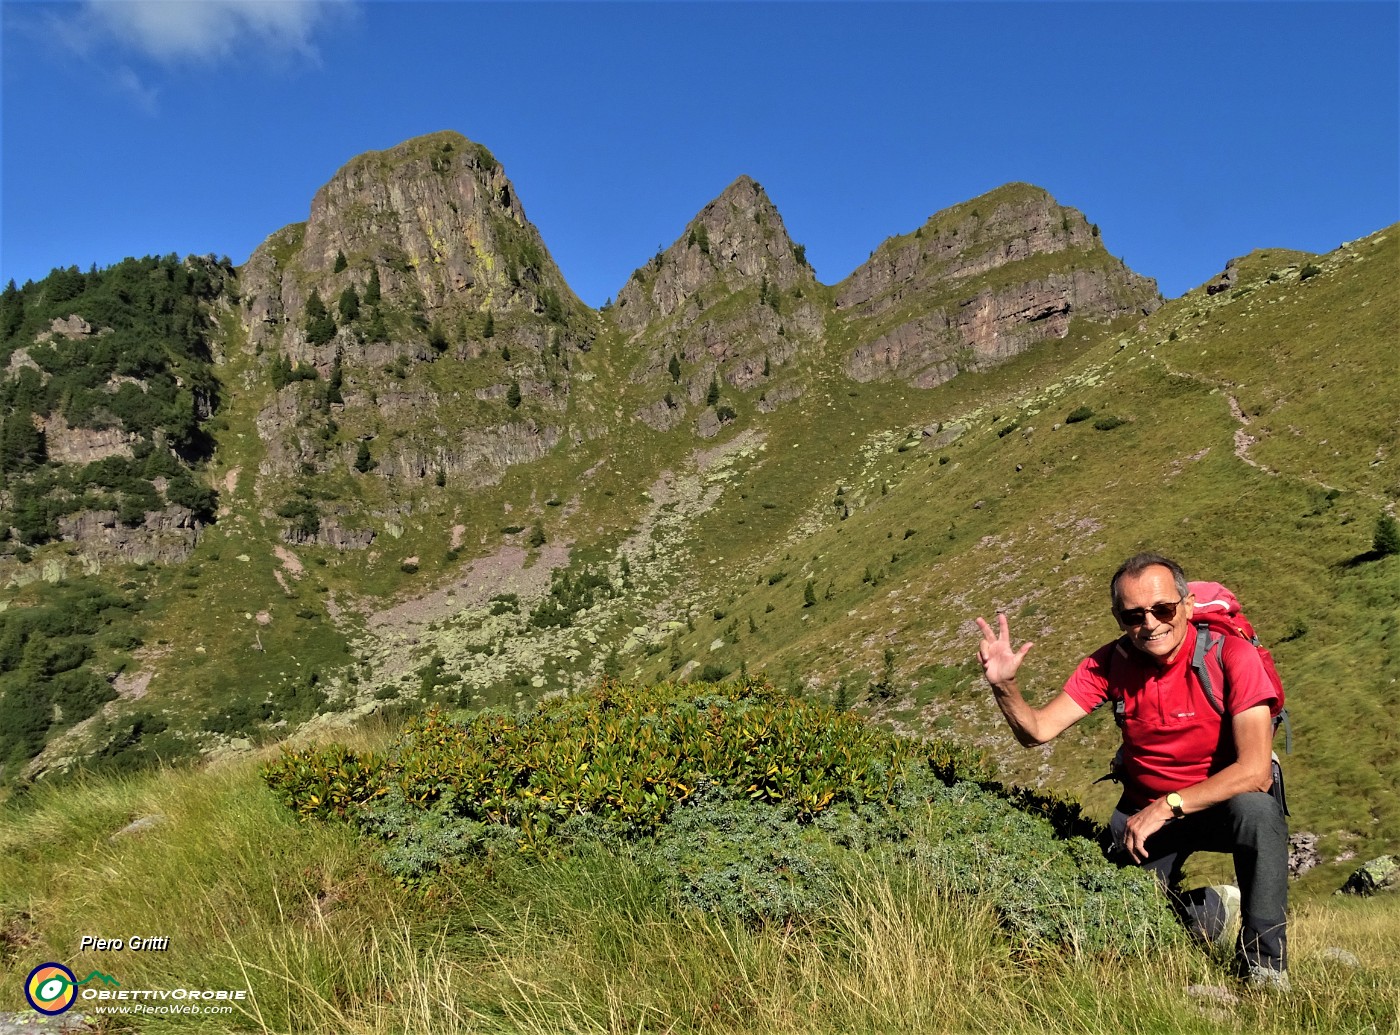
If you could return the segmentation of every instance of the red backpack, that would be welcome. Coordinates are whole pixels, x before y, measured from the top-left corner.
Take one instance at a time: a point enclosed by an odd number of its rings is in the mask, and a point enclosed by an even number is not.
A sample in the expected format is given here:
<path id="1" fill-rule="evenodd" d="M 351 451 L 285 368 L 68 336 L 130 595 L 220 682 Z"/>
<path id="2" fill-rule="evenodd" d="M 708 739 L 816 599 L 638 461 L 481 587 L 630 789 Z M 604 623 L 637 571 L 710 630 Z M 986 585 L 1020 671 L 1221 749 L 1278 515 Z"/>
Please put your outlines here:
<path id="1" fill-rule="evenodd" d="M 1223 645 L 1227 635 L 1246 639 L 1257 651 L 1266 673 L 1277 693 L 1277 701 L 1272 711 L 1275 731 L 1280 724 L 1285 725 L 1285 751 L 1291 754 L 1291 728 L 1284 705 L 1284 688 L 1269 650 L 1263 646 L 1248 618 L 1244 615 L 1238 599 L 1230 589 L 1216 582 L 1192 581 L 1187 586 L 1196 599 L 1192 619 L 1198 633 L 1192 664 L 1208 701 L 1217 714 L 1224 716 L 1224 680 Z M 1218 687 L 1206 659 L 1213 653 L 1216 667 L 1220 674 L 1222 686 Z"/>

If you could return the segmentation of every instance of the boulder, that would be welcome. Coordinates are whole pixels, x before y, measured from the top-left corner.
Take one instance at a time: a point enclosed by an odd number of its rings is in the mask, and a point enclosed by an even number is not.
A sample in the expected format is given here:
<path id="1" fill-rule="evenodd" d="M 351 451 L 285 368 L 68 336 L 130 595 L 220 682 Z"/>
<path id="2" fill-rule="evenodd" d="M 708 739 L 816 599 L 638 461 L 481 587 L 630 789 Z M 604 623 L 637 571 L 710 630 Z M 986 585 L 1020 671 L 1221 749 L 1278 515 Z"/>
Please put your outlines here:
<path id="1" fill-rule="evenodd" d="M 1234 286 L 1237 280 L 1238 274 L 1237 268 L 1238 260 L 1234 258 L 1228 262 L 1224 271 L 1211 281 L 1206 284 L 1207 295 L 1213 295 L 1228 290 Z"/>
<path id="2" fill-rule="evenodd" d="M 1289 872 L 1291 878 L 1295 879 L 1321 863 L 1321 858 L 1318 849 L 1318 835 L 1308 832 L 1300 832 L 1289 836 Z"/>
<path id="3" fill-rule="evenodd" d="M 1354 872 L 1335 894 L 1348 894 L 1368 896 L 1384 892 L 1394 892 L 1400 889 L 1400 859 L 1393 855 L 1388 855 L 1376 858 L 1366 863 Z"/>

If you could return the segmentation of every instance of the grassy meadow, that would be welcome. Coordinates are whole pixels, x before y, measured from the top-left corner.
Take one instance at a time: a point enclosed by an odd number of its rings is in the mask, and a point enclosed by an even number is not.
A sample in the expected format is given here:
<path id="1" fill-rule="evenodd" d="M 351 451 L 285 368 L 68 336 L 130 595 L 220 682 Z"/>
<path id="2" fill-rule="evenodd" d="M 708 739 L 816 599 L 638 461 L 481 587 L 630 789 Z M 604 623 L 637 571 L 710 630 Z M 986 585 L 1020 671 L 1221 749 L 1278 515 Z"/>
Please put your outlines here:
<path id="1" fill-rule="evenodd" d="M 1283 999 L 1234 991 L 1223 961 L 1187 944 L 1148 953 L 1083 954 L 1009 937 L 991 910 L 927 881 L 909 867 L 856 858 L 834 876 L 840 891 L 820 913 L 783 925 L 746 925 L 675 905 L 651 872 L 624 852 L 582 851 L 532 856 L 504 854 L 464 865 L 425 888 L 411 889 L 384 876 L 369 842 L 341 823 L 300 822 L 266 790 L 257 771 L 263 757 L 40 790 L 25 806 L 7 805 L 0 830 L 4 970 L 0 1002 L 22 1003 L 22 977 L 40 961 L 62 958 L 78 972 L 100 967 L 128 988 L 247 988 L 251 996 L 234 1016 L 104 1020 L 98 1030 L 393 1033 L 514 1032 L 764 1032 L 1394 1032 L 1400 996 L 1400 901 L 1297 896 L 1290 927 L 1294 994 Z M 159 953 L 74 953 L 82 935 L 166 935 L 170 949 Z M 391 732 L 381 727 L 350 738 L 359 749 L 383 748 Z M 163 816 L 143 832 L 114 837 L 132 818 Z M 1190 994 L 1196 984 L 1233 991 L 1226 1001 Z M 1358 966 L 1337 961 L 1334 948 L 1354 953 Z"/>

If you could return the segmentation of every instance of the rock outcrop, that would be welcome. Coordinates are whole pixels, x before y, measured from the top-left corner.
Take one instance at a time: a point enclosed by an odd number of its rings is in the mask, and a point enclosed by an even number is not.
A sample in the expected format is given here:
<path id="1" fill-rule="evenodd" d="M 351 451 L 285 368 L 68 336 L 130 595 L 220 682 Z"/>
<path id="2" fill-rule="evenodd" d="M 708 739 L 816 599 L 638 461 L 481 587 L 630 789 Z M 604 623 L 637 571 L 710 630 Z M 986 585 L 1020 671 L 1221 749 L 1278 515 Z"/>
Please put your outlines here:
<path id="1" fill-rule="evenodd" d="M 1238 278 L 1238 259 L 1231 259 L 1222 272 L 1210 281 L 1206 283 L 1205 288 L 1208 295 L 1214 295 L 1228 290 L 1234 287 Z"/>
<path id="2" fill-rule="evenodd" d="M 1370 860 L 1354 872 L 1336 893 L 1363 896 L 1371 896 L 1375 894 L 1400 891 L 1400 857 L 1393 855 L 1387 855 Z"/>
<path id="3" fill-rule="evenodd" d="M 246 322 L 254 345 L 277 335 L 293 360 L 304 341 L 305 309 L 312 287 L 329 307 L 352 284 L 361 296 L 377 271 L 383 298 L 430 318 L 457 311 L 550 315 L 565 323 L 585 310 L 567 286 L 499 163 L 485 148 L 456 133 L 442 132 L 411 140 L 385 151 L 364 153 L 348 162 L 313 198 L 309 221 L 279 230 L 259 247 L 241 271 Z"/>
<path id="4" fill-rule="evenodd" d="M 115 561 L 139 564 L 158 562 L 166 564 L 183 562 L 190 556 L 198 542 L 202 524 L 187 507 L 171 505 L 160 511 L 148 512 L 139 526 L 129 526 L 122 523 L 116 511 L 83 511 L 57 520 L 61 540 L 76 543 L 85 555 L 96 562 Z"/>
<path id="5" fill-rule="evenodd" d="M 819 288 L 801 247 L 792 242 L 777 210 L 759 184 L 744 175 L 700 211 L 677 241 L 635 272 L 618 295 L 611 312 L 618 327 L 638 349 L 630 380 L 653 387 L 658 397 L 636 411 L 635 417 L 657 428 L 673 427 L 685 420 L 681 406 L 706 406 L 712 382 L 744 393 L 782 379 L 780 370 L 799 350 L 816 342 L 825 328 Z M 707 438 L 719 429 L 713 414 L 696 419 L 697 434 Z"/>
<path id="6" fill-rule="evenodd" d="M 56 413 L 43 420 L 43 431 L 47 458 L 53 462 L 82 465 L 113 456 L 132 457 L 133 447 L 142 437 L 138 434 L 125 431 L 121 428 L 94 429 L 70 426 L 62 413 Z"/>
<path id="7" fill-rule="evenodd" d="M 571 358 L 591 348 L 597 318 L 570 291 L 504 172 L 490 152 L 455 133 L 437 133 L 352 159 L 314 196 L 309 219 L 270 236 L 243 267 L 243 312 L 251 346 L 264 353 L 263 367 L 278 389 L 256 419 L 265 448 L 260 473 L 287 477 L 351 464 L 360 441 L 384 441 L 389 448 L 375 454 L 375 476 L 410 481 L 441 472 L 475 484 L 496 481 L 510 464 L 536 459 L 564 437 L 551 418 L 565 409 L 571 388 Z M 312 290 L 331 321 L 316 328 Z"/>
<path id="8" fill-rule="evenodd" d="M 779 293 L 814 284 L 813 276 L 787 232 L 779 213 L 760 185 L 750 178 L 742 175 L 699 212 L 678 240 L 634 273 L 626 286 L 617 294 L 614 313 L 618 326 L 630 335 L 677 314 L 683 327 L 693 323 L 708 306 L 744 288 L 757 288 L 764 282 Z"/>
<path id="9" fill-rule="evenodd" d="M 847 356 L 846 373 L 860 382 L 894 377 L 925 388 L 946 381 L 961 369 L 979 369 L 1013 356 L 1040 342 L 1066 336 L 1072 319 L 1106 320 L 1125 315 L 1150 313 L 1162 303 L 1154 282 L 1133 273 L 1102 249 L 1097 230 L 1078 211 L 1058 205 L 1044 190 L 1023 184 L 1011 184 L 937 214 L 913 234 L 891 239 L 837 287 L 836 305 L 853 327 L 858 344 Z"/>

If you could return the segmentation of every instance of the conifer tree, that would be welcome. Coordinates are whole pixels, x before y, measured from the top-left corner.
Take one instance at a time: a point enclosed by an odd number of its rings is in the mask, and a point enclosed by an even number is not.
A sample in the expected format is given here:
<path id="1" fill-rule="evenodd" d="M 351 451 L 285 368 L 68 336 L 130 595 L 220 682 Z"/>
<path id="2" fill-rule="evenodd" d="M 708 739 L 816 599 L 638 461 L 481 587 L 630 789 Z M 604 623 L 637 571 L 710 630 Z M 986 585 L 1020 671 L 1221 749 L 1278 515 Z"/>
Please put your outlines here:
<path id="1" fill-rule="evenodd" d="M 372 272 L 363 296 L 363 304 L 372 306 L 377 305 L 381 302 L 381 281 L 376 267 Z"/>
<path id="2" fill-rule="evenodd" d="M 306 305 L 305 314 L 306 318 L 305 329 L 308 343 L 314 346 L 326 344 L 334 337 L 336 329 L 335 322 L 326 309 L 317 290 L 313 288 Z"/>
<path id="3" fill-rule="evenodd" d="M 674 383 L 679 383 L 681 375 L 681 366 L 677 355 L 673 353 L 670 358 L 668 366 L 668 371 Z"/>
<path id="4" fill-rule="evenodd" d="M 714 375 L 707 393 L 706 402 L 707 406 L 714 406 L 720 401 L 720 390 L 717 380 L 717 375 Z"/>
<path id="5" fill-rule="evenodd" d="M 340 350 L 337 350 L 329 376 L 325 396 L 327 404 L 344 402 L 341 390 L 343 382 L 342 358 Z"/>
<path id="6" fill-rule="evenodd" d="M 370 318 L 364 329 L 364 333 L 367 339 L 374 342 L 386 342 L 388 338 L 388 332 L 382 311 L 376 306 L 373 310 Z"/>
<path id="7" fill-rule="evenodd" d="M 17 409 L 4 418 L 3 433 L 0 437 L 0 469 L 7 473 L 40 465 L 46 460 L 46 445 L 43 433 L 35 424 L 31 413 L 24 409 Z"/>
<path id="8" fill-rule="evenodd" d="M 1377 519 L 1373 540 L 1373 549 L 1375 553 L 1381 556 L 1400 554 L 1400 522 L 1382 510 Z"/>
<path id="9" fill-rule="evenodd" d="M 358 318 L 360 311 L 360 299 L 353 284 L 348 286 L 340 293 L 338 307 L 342 324 L 349 324 Z"/>

